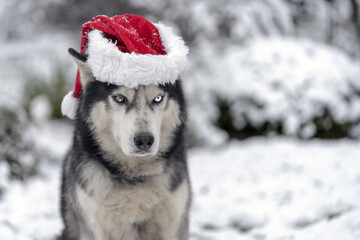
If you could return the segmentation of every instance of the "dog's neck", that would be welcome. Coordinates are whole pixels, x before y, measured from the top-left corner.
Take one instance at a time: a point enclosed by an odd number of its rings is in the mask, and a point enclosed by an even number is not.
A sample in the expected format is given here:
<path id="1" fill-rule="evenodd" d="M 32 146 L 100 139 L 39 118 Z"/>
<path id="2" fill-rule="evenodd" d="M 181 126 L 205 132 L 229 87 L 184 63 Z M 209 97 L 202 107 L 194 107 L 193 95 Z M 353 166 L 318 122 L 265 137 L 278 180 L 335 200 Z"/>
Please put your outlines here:
<path id="1" fill-rule="evenodd" d="M 113 179 L 121 183 L 125 183 L 133 185 L 144 182 L 146 177 L 147 176 L 139 175 L 135 175 L 137 176 L 127 174 L 123 171 L 122 171 L 120 167 L 116 166 L 109 161 L 106 161 L 98 159 L 96 160 L 105 168 L 112 178 Z"/>

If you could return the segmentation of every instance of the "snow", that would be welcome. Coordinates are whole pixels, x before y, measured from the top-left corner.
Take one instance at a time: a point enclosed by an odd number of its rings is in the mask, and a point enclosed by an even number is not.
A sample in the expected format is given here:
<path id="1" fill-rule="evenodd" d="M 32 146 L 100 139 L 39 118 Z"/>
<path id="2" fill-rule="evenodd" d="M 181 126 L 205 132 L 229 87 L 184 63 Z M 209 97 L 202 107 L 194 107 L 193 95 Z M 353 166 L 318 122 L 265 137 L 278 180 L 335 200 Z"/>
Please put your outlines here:
<path id="1" fill-rule="evenodd" d="M 52 107 L 49 98 L 44 94 L 36 96 L 31 102 L 30 105 L 30 114 L 31 116 L 35 121 L 40 123 L 45 121 L 50 118 L 52 110 Z"/>
<path id="2" fill-rule="evenodd" d="M 341 240 L 356 240 L 360 238 L 360 142 L 347 140 L 327 141 L 314 140 L 303 141 L 287 138 L 255 138 L 244 141 L 233 141 L 228 144 L 214 148 L 197 148 L 189 151 L 189 166 L 193 189 L 193 203 L 191 209 L 191 240 L 247 239 L 264 240 L 272 239 Z M 25 183 L 17 182 L 10 182 L 0 202 L 0 239 L 13 240 L 37 239 L 42 240 L 53 239 L 61 230 L 62 226 L 59 211 L 61 159 L 70 145 L 72 128 L 67 124 L 59 122 L 47 122 L 44 127 L 32 130 L 37 137 L 36 145 L 40 148 L 47 148 L 53 160 L 43 162 L 40 168 L 40 175 Z"/>
<path id="3" fill-rule="evenodd" d="M 48 32 L 48 34 L 40 35 L 34 38 L 23 40 L 16 40 L 5 42 L 0 42 L 0 49 L 1 53 L 0 60 L 0 71 L 2 87 L 0 89 L 0 105 L 5 105 L 12 108 L 21 107 L 21 97 L 19 93 L 23 94 L 25 85 L 32 81 L 41 82 L 47 84 L 57 78 L 56 74 L 60 71 L 65 75 L 67 83 L 70 87 L 74 85 L 76 73 L 76 66 L 73 62 L 67 51 L 70 46 L 77 46 L 70 41 L 70 37 L 58 32 Z M 52 43 L 56 38 L 57 44 Z"/>
<path id="4" fill-rule="evenodd" d="M 0 205 L 0 238 L 5 240 L 46 239 L 52 239 L 54 235 L 61 227 L 61 222 L 59 216 L 59 180 L 60 178 L 58 169 L 52 166 L 47 166 L 47 172 L 48 176 L 41 178 L 34 179 L 23 185 L 19 184 L 12 184 L 11 190 L 2 201 Z"/>
<path id="5" fill-rule="evenodd" d="M 225 139 L 214 139 L 220 135 L 208 131 L 219 116 L 217 104 L 218 98 L 229 103 L 235 124 L 240 129 L 245 123 L 245 119 L 255 126 L 259 126 L 267 122 L 281 122 L 284 126 L 284 134 L 293 136 L 298 134 L 307 137 L 312 137 L 316 130 L 312 124 L 314 118 L 322 116 L 326 108 L 336 123 L 356 122 L 360 117 L 360 98 L 354 93 L 360 90 L 360 85 L 358 79 L 360 72 L 359 62 L 338 49 L 322 43 L 318 43 L 304 39 L 271 37 L 273 38 L 259 38 L 252 40 L 241 46 L 232 45 L 217 49 L 205 42 L 200 48 L 193 52 L 192 66 L 184 78 L 186 82 L 185 87 L 191 103 L 192 111 L 196 112 L 196 118 L 202 120 L 191 119 L 196 124 L 194 129 L 210 143 L 218 143 Z"/>
<path id="6" fill-rule="evenodd" d="M 192 223 L 198 236 L 205 236 L 211 239 L 230 239 L 234 231 L 238 233 L 238 238 L 247 239 L 359 239 L 360 229 L 356 223 L 360 223 L 359 215 L 354 218 L 360 211 L 360 185 L 359 142 L 346 141 L 314 141 L 304 142 L 288 139 L 264 139 L 260 138 L 243 142 L 234 142 L 224 148 L 213 151 L 205 149 L 193 152 L 190 167 L 193 180 L 194 195 L 193 216 Z M 337 238 L 340 234 L 332 236 L 327 231 L 334 231 L 333 226 L 341 230 L 345 238 Z M 211 225 L 215 230 L 204 231 L 205 225 Z"/>
<path id="7" fill-rule="evenodd" d="M 0 200 L 0 239 L 8 240 L 53 239 L 54 235 L 61 229 L 61 221 L 59 213 L 60 179 L 61 160 L 69 146 L 71 139 L 72 130 L 69 125 L 59 121 L 49 122 L 42 121 L 40 126 L 33 125 L 27 134 L 29 138 L 36 139 L 34 143 L 39 151 L 43 152 L 42 156 L 48 156 L 48 159 L 42 161 L 39 167 L 39 176 L 33 178 L 25 182 L 15 181 L 10 181 L 6 178 L 8 170 L 4 164 L 4 162 L 0 162 L 0 173 L 4 178 L 0 177 L 0 186 L 6 188 Z"/>

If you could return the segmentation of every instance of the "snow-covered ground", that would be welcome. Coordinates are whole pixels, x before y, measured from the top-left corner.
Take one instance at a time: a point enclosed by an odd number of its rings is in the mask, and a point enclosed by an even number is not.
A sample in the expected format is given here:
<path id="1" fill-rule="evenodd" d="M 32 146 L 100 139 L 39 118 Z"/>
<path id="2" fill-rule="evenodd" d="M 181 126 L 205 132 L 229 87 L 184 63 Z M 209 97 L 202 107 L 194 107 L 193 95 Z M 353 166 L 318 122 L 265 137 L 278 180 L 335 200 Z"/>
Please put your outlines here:
<path id="1" fill-rule="evenodd" d="M 302 142 L 297 140 L 283 139 L 266 139 L 260 138 L 241 142 L 233 142 L 224 148 L 213 150 L 204 149 L 192 151 L 190 155 L 190 165 L 194 194 L 194 202 L 192 210 L 192 225 L 193 239 L 259 239 L 288 240 L 292 239 L 305 240 L 351 240 L 360 239 L 360 143 L 345 140 L 337 141 L 315 141 Z"/>
<path id="2" fill-rule="evenodd" d="M 215 149 L 194 149 L 189 152 L 190 173 L 193 185 L 193 202 L 191 212 L 191 240 L 232 240 L 236 239 L 277 240 L 360 240 L 360 142 L 347 140 L 329 141 L 314 140 L 303 142 L 298 140 L 279 138 L 256 138 L 240 142 L 236 141 Z M 48 149 L 54 160 L 44 163 L 41 167 L 41 175 L 23 184 L 13 182 L 0 202 L 0 240 L 52 239 L 62 229 L 59 210 L 60 160 L 68 146 L 71 136 L 71 127 L 62 123 L 51 123 L 40 129 L 34 131 L 37 137 L 38 148 Z M 0 167 L 0 177 L 4 172 L 4 168 Z"/>

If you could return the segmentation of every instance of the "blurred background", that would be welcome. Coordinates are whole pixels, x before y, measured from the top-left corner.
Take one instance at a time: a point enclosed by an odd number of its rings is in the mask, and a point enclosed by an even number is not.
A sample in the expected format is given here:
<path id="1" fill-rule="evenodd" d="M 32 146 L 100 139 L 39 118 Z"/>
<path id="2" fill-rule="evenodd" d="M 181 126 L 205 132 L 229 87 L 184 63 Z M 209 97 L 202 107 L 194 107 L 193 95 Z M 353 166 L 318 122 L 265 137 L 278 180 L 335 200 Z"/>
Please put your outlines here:
<path id="1" fill-rule="evenodd" d="M 190 48 L 190 64 L 183 76 L 190 114 L 188 129 L 190 171 L 193 179 L 194 202 L 192 208 L 191 239 L 347 239 L 360 239 L 360 40 L 360 0 L 179 0 L 175 1 L 153 0 L 10 0 L 0 0 L 0 239 L 51 239 L 62 230 L 58 207 L 61 162 L 71 142 L 72 122 L 62 117 L 60 107 L 63 96 L 74 87 L 76 66 L 67 52 L 69 46 L 79 50 L 81 25 L 96 15 L 103 14 L 110 16 L 128 13 L 141 15 L 154 22 L 162 22 L 174 28 L 185 40 Z"/>

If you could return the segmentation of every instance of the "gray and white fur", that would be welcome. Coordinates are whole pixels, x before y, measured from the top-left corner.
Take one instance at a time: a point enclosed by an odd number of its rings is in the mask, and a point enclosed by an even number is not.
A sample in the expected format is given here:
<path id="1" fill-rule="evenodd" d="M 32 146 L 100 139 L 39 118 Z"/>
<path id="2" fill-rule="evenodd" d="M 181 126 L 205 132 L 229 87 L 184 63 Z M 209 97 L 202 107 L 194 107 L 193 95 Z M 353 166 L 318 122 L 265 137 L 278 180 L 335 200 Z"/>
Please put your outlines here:
<path id="1" fill-rule="evenodd" d="M 140 86 L 134 89 L 96 81 L 86 63 L 87 58 L 70 48 L 70 53 L 74 58 L 79 68 L 81 78 L 82 90 L 76 115 L 72 146 L 65 159 L 63 166 L 61 198 L 61 211 L 64 227 L 61 238 L 63 240 L 188 240 L 188 215 L 191 197 L 184 138 L 186 118 L 186 107 L 180 79 L 173 84 Z"/>

